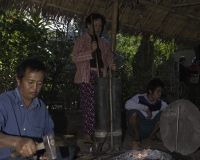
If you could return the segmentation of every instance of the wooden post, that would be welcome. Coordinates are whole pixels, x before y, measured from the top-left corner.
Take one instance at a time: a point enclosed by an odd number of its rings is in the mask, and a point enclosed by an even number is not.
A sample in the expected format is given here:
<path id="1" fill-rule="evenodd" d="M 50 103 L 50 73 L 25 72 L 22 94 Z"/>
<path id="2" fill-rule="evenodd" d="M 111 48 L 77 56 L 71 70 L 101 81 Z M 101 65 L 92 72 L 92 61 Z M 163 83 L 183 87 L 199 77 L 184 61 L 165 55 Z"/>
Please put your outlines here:
<path id="1" fill-rule="evenodd" d="M 118 0 L 115 0 L 113 3 L 113 13 L 112 22 L 111 37 L 111 49 L 113 53 L 115 53 L 116 43 L 116 37 L 117 29 L 118 13 Z M 110 138 L 111 142 L 111 148 L 113 148 L 113 116 L 112 111 L 113 113 L 112 98 L 112 91 L 111 76 L 111 69 L 110 72 L 110 83 L 109 81 L 110 85 L 109 87 L 110 89 L 110 130 L 111 140 Z"/>
<path id="2" fill-rule="evenodd" d="M 118 16 L 118 7 L 119 3 L 118 5 L 118 0 L 115 0 L 113 3 L 113 14 L 112 21 L 111 36 L 111 42 L 110 44 L 112 52 L 114 53 L 116 48 L 116 36 L 117 30 Z"/>

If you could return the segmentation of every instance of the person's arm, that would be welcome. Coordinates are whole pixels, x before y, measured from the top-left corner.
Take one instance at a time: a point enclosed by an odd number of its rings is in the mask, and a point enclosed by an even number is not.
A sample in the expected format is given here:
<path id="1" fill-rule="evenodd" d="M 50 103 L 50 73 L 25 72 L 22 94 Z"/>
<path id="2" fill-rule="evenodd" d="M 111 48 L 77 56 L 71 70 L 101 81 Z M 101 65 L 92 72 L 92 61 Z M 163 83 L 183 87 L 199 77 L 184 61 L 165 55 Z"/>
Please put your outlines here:
<path id="1" fill-rule="evenodd" d="M 125 107 L 127 110 L 136 109 L 141 111 L 145 111 L 145 112 L 149 109 L 148 106 L 142 105 L 144 104 L 139 104 L 139 99 L 137 94 L 136 96 L 135 96 L 126 102 Z"/>
<path id="2" fill-rule="evenodd" d="M 168 105 L 167 103 L 161 100 L 162 101 L 161 104 L 161 109 L 159 110 L 164 111 L 165 109 Z"/>
<path id="3" fill-rule="evenodd" d="M 116 70 L 116 66 L 114 62 L 114 55 L 109 46 L 102 38 L 98 37 L 98 41 L 99 47 L 102 53 L 102 58 L 104 63 L 104 67 L 108 67 L 112 69 L 112 70 Z"/>
<path id="4" fill-rule="evenodd" d="M 88 40 L 89 39 L 83 38 L 87 36 L 85 36 L 81 37 L 80 37 L 77 39 L 73 49 L 72 56 L 72 60 L 74 63 L 78 63 L 84 61 L 92 59 L 92 55 L 91 44 Z"/>
<path id="5" fill-rule="evenodd" d="M 20 136 L 15 136 L 7 135 L 1 132 L 0 133 L 0 148 L 12 148 L 12 147 L 16 149 L 21 155 L 27 157 L 31 156 L 36 153 L 36 145 L 34 141 L 32 139 L 19 137 Z"/>
<path id="6" fill-rule="evenodd" d="M 25 157 L 32 156 L 35 152 L 36 154 L 36 145 L 34 141 L 32 139 L 28 138 L 24 138 L 6 133 L 7 132 L 5 128 L 9 126 L 9 128 L 10 128 L 14 127 L 12 125 L 16 124 L 17 123 L 6 123 L 8 122 L 8 118 L 9 116 L 13 116 L 12 112 L 11 102 L 9 96 L 5 94 L 2 94 L 0 98 L 0 148 L 14 148 L 23 156 L 27 156 Z M 9 124 L 13 124 L 11 125 Z"/>

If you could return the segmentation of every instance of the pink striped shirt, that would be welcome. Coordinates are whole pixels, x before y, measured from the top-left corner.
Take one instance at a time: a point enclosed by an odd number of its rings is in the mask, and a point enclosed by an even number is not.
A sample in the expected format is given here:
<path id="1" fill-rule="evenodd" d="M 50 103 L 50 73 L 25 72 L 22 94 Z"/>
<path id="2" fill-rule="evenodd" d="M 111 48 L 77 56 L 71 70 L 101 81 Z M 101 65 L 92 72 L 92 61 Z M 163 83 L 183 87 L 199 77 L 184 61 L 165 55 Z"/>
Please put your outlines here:
<path id="1" fill-rule="evenodd" d="M 87 33 L 85 33 L 77 39 L 73 49 L 72 56 L 72 60 L 76 65 L 77 70 L 75 75 L 74 82 L 75 83 L 83 83 L 81 82 L 89 83 L 90 75 L 90 60 L 92 59 L 91 46 L 91 40 L 92 42 L 91 36 Z M 103 73 L 103 77 L 106 77 L 107 75 L 107 70 L 108 66 L 114 62 L 113 57 L 114 59 L 114 56 L 111 50 L 108 45 L 104 40 L 99 37 L 98 38 L 98 44 L 101 51 L 102 59 L 104 64 Z"/>

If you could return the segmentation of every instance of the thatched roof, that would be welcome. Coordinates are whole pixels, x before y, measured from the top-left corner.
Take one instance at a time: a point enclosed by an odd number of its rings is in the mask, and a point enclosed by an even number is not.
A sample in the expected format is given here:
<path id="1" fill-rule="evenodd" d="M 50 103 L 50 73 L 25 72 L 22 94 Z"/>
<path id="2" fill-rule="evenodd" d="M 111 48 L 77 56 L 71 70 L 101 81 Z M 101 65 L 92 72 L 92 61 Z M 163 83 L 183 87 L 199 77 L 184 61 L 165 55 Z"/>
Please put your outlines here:
<path id="1" fill-rule="evenodd" d="M 26 9 L 32 6 L 42 7 L 43 16 L 55 19 L 61 17 L 65 19 L 74 17 L 78 17 L 84 20 L 87 15 L 93 12 L 100 13 L 104 15 L 107 20 L 107 29 L 111 29 L 113 14 L 115 4 L 118 2 L 118 29 L 122 32 L 135 35 L 142 32 L 145 33 L 152 33 L 161 37 L 166 38 L 173 38 L 178 41 L 187 42 L 193 42 L 197 40 L 197 35 L 200 31 L 200 4 L 199 0 L 117 0 L 119 1 L 113 0 L 0 0 L 1 4 L 1 8 L 6 9 L 13 7 L 21 9 Z"/>

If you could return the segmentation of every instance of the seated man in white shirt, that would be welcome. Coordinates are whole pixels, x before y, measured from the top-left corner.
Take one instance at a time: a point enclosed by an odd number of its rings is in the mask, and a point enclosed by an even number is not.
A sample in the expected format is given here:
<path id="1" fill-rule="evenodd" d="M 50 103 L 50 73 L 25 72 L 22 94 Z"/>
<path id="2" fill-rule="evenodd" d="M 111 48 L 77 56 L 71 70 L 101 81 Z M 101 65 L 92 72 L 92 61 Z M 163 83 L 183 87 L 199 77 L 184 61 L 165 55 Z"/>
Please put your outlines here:
<path id="1" fill-rule="evenodd" d="M 157 78 L 153 78 L 148 82 L 147 87 L 147 93 L 143 94 L 138 94 L 136 95 L 126 102 L 125 107 L 127 111 L 126 112 L 126 117 L 128 124 L 128 129 L 130 134 L 133 138 L 133 149 L 140 149 L 140 143 L 142 139 L 148 139 L 153 141 L 157 143 L 162 143 L 162 141 L 161 140 L 157 138 L 156 134 L 157 132 L 160 128 L 160 117 L 162 113 L 163 110 L 167 107 L 167 103 L 163 101 L 160 99 L 162 91 L 164 84 L 161 79 Z"/>

